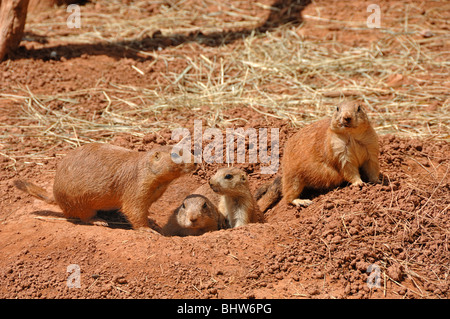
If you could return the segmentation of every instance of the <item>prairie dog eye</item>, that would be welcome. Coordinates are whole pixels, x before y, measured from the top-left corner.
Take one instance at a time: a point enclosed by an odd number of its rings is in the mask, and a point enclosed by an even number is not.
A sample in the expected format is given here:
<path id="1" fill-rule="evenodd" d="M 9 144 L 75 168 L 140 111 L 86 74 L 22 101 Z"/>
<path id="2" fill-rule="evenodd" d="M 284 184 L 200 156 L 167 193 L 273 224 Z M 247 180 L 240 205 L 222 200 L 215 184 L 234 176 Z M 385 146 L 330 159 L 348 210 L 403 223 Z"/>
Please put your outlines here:
<path id="1" fill-rule="evenodd" d="M 207 209 L 207 203 L 205 202 L 202 206 L 203 209 Z"/>
<path id="2" fill-rule="evenodd" d="M 361 105 L 358 105 L 357 112 L 360 112 L 361 110 Z"/>
<path id="3" fill-rule="evenodd" d="M 340 110 L 339 105 L 337 108 L 336 106 L 336 111 L 339 112 Z"/>
<path id="4" fill-rule="evenodd" d="M 185 204 L 183 202 L 181 206 L 184 210 L 185 208 Z"/>
<path id="5" fill-rule="evenodd" d="M 233 177 L 233 175 L 229 174 L 227 174 L 227 176 L 226 174 L 224 178 L 227 179 L 232 179 Z"/>

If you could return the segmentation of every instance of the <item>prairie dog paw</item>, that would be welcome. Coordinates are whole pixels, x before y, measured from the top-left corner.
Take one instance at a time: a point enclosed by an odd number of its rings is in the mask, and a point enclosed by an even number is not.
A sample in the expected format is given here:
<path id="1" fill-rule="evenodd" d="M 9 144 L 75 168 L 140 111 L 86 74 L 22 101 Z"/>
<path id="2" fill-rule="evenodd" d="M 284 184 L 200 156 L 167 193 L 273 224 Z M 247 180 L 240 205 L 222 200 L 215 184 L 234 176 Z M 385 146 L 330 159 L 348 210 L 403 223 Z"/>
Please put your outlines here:
<path id="1" fill-rule="evenodd" d="M 351 186 L 363 186 L 365 183 L 360 179 L 358 180 L 357 180 L 351 183 Z"/>
<path id="2" fill-rule="evenodd" d="M 312 201 L 307 199 L 295 199 L 290 203 L 296 206 L 297 207 L 306 207 L 312 204 Z"/>
<path id="3" fill-rule="evenodd" d="M 92 225 L 98 226 L 109 227 L 109 225 L 107 221 L 103 219 L 96 217 L 95 217 L 90 220 L 89 221 L 88 223 Z"/>
<path id="4" fill-rule="evenodd" d="M 157 235 L 161 235 L 161 234 L 149 227 L 140 227 L 136 229 L 137 231 L 142 232 L 149 233 Z"/>

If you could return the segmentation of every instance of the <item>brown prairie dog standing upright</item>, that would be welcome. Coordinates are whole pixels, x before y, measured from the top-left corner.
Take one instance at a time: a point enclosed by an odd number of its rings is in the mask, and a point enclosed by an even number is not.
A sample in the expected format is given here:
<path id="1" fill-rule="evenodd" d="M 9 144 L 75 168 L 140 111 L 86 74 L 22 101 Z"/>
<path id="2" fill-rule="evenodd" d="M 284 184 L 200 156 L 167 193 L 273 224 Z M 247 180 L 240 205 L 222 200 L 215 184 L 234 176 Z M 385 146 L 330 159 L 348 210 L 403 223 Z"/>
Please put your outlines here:
<path id="1" fill-rule="evenodd" d="M 215 205 L 205 196 L 198 194 L 191 194 L 185 198 L 180 206 L 176 208 L 166 224 L 163 228 L 163 234 L 169 236 L 197 236 L 212 231 L 227 228 L 226 220 L 223 215 L 219 213 Z"/>
<path id="2" fill-rule="evenodd" d="M 216 204 L 220 213 L 228 220 L 229 224 L 232 228 L 256 222 L 261 222 L 262 218 L 257 204 L 249 188 L 248 179 L 247 174 L 238 168 L 231 167 L 219 169 L 211 178 L 209 182 L 210 187 L 219 197 L 212 200 L 213 202 L 219 200 Z M 205 195 L 210 198 L 210 194 Z M 204 186 L 202 190 L 206 190 Z"/>
<path id="3" fill-rule="evenodd" d="M 150 207 L 164 192 L 173 180 L 195 169 L 192 154 L 183 154 L 184 162 L 189 162 L 185 157 L 190 157 L 190 163 L 177 164 L 173 159 L 177 155 L 171 152 L 172 146 L 165 146 L 156 148 L 148 152 L 139 152 L 108 144 L 92 143 L 80 147 L 70 152 L 59 164 L 56 171 L 52 196 L 40 187 L 26 181 L 19 180 L 14 182 L 18 188 L 48 203 L 59 205 L 66 217 L 74 217 L 79 218 L 84 222 L 91 222 L 97 211 L 102 210 L 120 210 L 131 224 L 134 229 L 149 229 L 147 214 Z"/>
<path id="4" fill-rule="evenodd" d="M 379 165 L 378 158 L 379 152 L 378 137 L 370 123 L 363 106 L 358 102 L 345 102 L 337 107 L 331 119 L 327 119 L 316 122 L 300 130 L 288 140 L 282 162 L 282 193 L 285 200 L 297 206 L 309 205 L 311 201 L 297 198 L 305 187 L 324 189 L 335 187 L 346 181 L 354 185 L 359 185 L 363 184 L 360 174 L 360 168 L 365 172 L 370 182 L 378 182 L 379 174 Z"/>
<path id="5" fill-rule="evenodd" d="M 379 182 L 379 163 L 378 158 L 379 152 L 378 137 L 369 120 L 362 104 L 358 102 L 344 102 L 337 107 L 331 119 L 320 120 L 303 128 L 293 135 L 287 142 L 283 158 L 281 162 L 282 170 L 281 184 L 279 178 L 275 180 L 281 188 L 283 197 L 286 202 L 298 206 L 305 206 L 312 204 L 310 200 L 297 198 L 301 195 L 304 188 L 325 189 L 336 187 L 345 181 L 355 185 L 363 184 L 360 174 L 360 168 L 370 182 Z M 270 203 L 269 196 L 274 197 L 273 194 L 265 194 L 258 201 L 265 209 Z"/>

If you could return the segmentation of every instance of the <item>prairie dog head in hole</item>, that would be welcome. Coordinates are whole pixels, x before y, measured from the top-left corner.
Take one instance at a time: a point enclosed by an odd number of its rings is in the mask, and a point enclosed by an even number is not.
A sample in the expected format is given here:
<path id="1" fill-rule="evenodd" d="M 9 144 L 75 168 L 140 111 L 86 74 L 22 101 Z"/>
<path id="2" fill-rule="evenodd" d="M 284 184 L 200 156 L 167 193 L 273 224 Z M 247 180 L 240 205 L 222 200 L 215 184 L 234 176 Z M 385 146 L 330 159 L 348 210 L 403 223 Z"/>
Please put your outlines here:
<path id="1" fill-rule="evenodd" d="M 338 133 L 343 132 L 351 132 L 361 130 L 365 130 L 369 124 L 369 120 L 364 107 L 362 103 L 354 101 L 350 101 L 348 102 L 344 102 L 337 106 L 331 120 L 331 130 Z"/>
<path id="2" fill-rule="evenodd" d="M 224 195 L 242 194 L 242 192 L 248 190 L 248 178 L 246 173 L 240 169 L 233 167 L 228 168 L 223 168 L 218 170 L 211 178 L 209 182 L 210 186 L 214 192 Z"/>
<path id="3" fill-rule="evenodd" d="M 184 228 L 191 229 L 200 229 L 211 230 L 219 228 L 219 215 L 215 207 L 205 196 L 197 194 L 191 194 L 184 199 L 183 202 L 177 211 L 176 219 L 179 225 Z"/>

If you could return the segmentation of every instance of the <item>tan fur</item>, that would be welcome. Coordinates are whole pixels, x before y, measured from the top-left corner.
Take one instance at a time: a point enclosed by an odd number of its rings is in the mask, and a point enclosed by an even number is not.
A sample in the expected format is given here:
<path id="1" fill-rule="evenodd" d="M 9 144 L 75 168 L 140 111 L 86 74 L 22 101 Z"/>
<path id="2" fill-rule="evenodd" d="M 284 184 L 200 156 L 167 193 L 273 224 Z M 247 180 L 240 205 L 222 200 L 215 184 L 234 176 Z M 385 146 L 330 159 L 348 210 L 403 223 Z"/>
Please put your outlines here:
<path id="1" fill-rule="evenodd" d="M 210 179 L 209 184 L 212 190 L 221 196 L 212 200 L 218 200 L 217 207 L 219 211 L 228 221 L 232 228 L 256 222 L 262 222 L 263 220 L 256 202 L 249 188 L 248 179 L 247 174 L 240 169 L 231 167 L 219 169 L 214 176 Z M 226 178 L 227 176 L 231 176 L 231 178 Z"/>
<path id="2" fill-rule="evenodd" d="M 378 137 L 370 123 L 362 104 L 358 102 L 345 102 L 337 107 L 331 119 L 324 119 L 306 126 L 293 135 L 286 144 L 283 158 L 281 162 L 282 168 L 281 188 L 283 197 L 286 202 L 298 206 L 308 206 L 312 201 L 298 198 L 305 187 L 317 189 L 328 189 L 336 187 L 345 181 L 355 185 L 363 184 L 360 174 L 360 169 L 366 174 L 369 181 L 375 183 L 379 182 L 379 165 L 378 158 L 379 152 Z M 272 190 L 260 198 L 259 202 L 265 209 L 271 204 L 267 197 L 275 197 Z"/>
<path id="3" fill-rule="evenodd" d="M 182 204 L 177 208 L 169 218 L 168 222 L 163 228 L 163 233 L 167 236 L 197 236 L 212 231 L 227 228 L 226 221 L 222 214 L 219 213 L 216 207 L 209 199 L 202 195 L 198 194 L 191 194 L 184 199 Z"/>
<path id="4" fill-rule="evenodd" d="M 24 180 L 15 180 L 13 183 L 18 189 L 31 195 L 39 199 L 44 201 L 49 204 L 56 205 L 58 205 L 57 204 L 53 196 L 53 195 L 47 193 L 47 191 L 41 187 Z"/>
<path id="5" fill-rule="evenodd" d="M 261 212 L 265 212 L 266 210 L 270 208 L 282 198 L 281 189 L 281 176 L 277 176 L 273 182 L 267 183 L 258 189 L 255 195 L 256 201 L 257 199 L 257 204 Z"/>
<path id="6" fill-rule="evenodd" d="M 98 210 L 120 210 L 126 217 L 134 229 L 143 228 L 149 228 L 147 215 L 149 207 L 163 194 L 170 182 L 195 168 L 191 154 L 191 163 L 176 164 L 172 159 L 171 146 L 160 147 L 148 152 L 139 152 L 112 145 L 99 143 L 91 143 L 78 148 L 68 153 L 57 167 L 53 188 L 53 195 L 54 201 L 62 210 L 66 217 L 76 217 L 85 222 L 90 222 Z M 43 189 L 29 182 L 23 181 L 16 181 L 16 186 L 41 200 L 52 199 Z"/>

